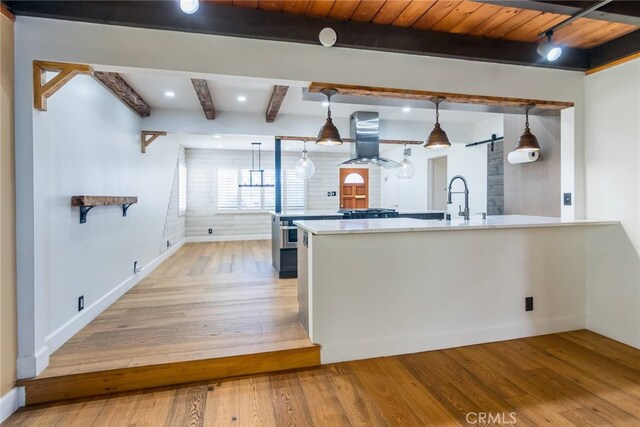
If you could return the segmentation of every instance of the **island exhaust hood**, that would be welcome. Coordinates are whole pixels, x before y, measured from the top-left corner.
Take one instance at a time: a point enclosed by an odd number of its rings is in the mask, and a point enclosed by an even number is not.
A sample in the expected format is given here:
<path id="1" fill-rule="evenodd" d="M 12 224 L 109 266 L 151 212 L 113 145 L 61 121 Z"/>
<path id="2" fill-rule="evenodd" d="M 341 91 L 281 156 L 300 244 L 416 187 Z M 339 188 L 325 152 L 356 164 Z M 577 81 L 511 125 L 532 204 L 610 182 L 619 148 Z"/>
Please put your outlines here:
<path id="1" fill-rule="evenodd" d="M 379 117 L 377 112 L 353 112 L 350 117 L 350 136 L 352 141 L 351 150 L 351 159 L 337 165 L 353 165 L 373 164 L 389 168 L 396 168 L 402 166 L 397 162 L 379 156 Z"/>

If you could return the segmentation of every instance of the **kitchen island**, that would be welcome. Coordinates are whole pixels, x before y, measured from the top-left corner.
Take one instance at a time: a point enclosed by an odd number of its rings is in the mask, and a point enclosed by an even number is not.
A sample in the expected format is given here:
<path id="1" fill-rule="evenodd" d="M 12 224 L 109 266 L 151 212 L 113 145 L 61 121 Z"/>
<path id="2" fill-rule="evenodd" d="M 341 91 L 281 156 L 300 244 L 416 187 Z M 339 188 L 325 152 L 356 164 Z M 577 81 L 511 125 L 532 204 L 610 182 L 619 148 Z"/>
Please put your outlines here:
<path id="1" fill-rule="evenodd" d="M 587 269 L 587 243 L 590 230 L 601 227 L 621 227 L 617 222 L 581 220 L 568 221 L 557 218 L 518 216 L 494 216 L 487 219 L 428 221 L 403 218 L 391 219 L 298 221 L 298 292 L 300 316 L 313 342 L 322 345 L 321 355 L 323 363 L 416 352 L 585 328 L 585 276 Z M 533 311 L 525 311 L 526 297 L 533 297 Z"/>

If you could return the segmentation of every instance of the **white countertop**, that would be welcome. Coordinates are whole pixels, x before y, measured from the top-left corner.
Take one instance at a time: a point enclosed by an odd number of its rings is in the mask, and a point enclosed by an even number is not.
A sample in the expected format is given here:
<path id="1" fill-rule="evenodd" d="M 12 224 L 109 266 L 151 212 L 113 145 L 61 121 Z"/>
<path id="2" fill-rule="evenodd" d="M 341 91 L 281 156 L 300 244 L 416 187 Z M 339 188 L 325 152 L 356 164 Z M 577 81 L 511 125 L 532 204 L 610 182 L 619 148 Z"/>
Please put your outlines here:
<path id="1" fill-rule="evenodd" d="M 603 225 L 618 224 L 618 221 L 608 221 L 581 219 L 573 220 L 564 220 L 559 218 L 515 215 L 505 215 L 503 216 L 490 216 L 484 221 L 480 216 L 473 217 L 468 221 L 456 218 L 450 221 L 423 220 L 404 218 L 333 220 L 295 221 L 295 225 L 313 234 L 343 234 L 366 233 L 411 232 L 457 230 L 472 230 L 502 228 L 521 228 L 590 225 Z"/>
<path id="2" fill-rule="evenodd" d="M 340 213 L 336 210 L 294 210 L 292 211 L 287 211 L 277 212 L 271 211 L 270 214 L 277 216 L 297 216 L 301 217 L 308 216 L 342 216 L 342 213 Z M 440 213 L 444 213 L 444 211 L 437 210 L 419 209 L 398 209 L 398 214 L 407 214 Z"/>

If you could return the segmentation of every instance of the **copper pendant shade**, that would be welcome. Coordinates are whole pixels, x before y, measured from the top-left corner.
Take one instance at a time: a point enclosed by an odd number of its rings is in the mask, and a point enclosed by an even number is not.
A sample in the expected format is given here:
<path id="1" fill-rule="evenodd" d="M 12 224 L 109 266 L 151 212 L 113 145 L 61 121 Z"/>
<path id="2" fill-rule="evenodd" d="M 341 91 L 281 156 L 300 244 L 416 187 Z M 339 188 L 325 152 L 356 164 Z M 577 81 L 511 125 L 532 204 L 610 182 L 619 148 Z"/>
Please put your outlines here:
<path id="1" fill-rule="evenodd" d="M 529 110 L 534 107 L 531 105 L 526 106 L 526 119 L 525 128 L 524 132 L 520 138 L 518 144 L 513 151 L 540 151 L 540 146 L 536 137 L 536 136 L 531 133 L 529 126 L 528 116 Z"/>
<path id="2" fill-rule="evenodd" d="M 319 132 L 317 137 L 316 144 L 323 145 L 339 145 L 343 144 L 343 142 L 338 131 L 337 127 L 333 124 L 331 116 L 330 103 L 331 98 L 337 91 L 333 89 L 328 89 L 321 91 L 327 98 L 329 102 L 327 118 L 325 124 L 321 128 Z"/>
<path id="3" fill-rule="evenodd" d="M 441 127 L 439 123 L 439 105 L 445 98 L 435 98 L 432 100 L 436 106 L 436 122 L 434 128 L 430 134 L 424 147 L 430 149 L 442 149 L 447 148 L 451 146 L 451 144 L 446 133 Z"/>

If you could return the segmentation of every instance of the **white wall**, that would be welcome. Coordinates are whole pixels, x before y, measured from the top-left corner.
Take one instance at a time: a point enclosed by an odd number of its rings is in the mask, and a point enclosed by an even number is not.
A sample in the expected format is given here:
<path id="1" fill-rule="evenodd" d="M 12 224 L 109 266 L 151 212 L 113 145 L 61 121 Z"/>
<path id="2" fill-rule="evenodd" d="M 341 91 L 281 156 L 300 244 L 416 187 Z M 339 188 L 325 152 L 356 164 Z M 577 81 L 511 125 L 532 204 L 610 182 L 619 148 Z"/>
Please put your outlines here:
<path id="1" fill-rule="evenodd" d="M 160 255 L 158 244 L 162 238 L 180 145 L 155 143 L 149 147 L 146 155 L 140 152 L 140 119 L 91 77 L 78 75 L 48 100 L 48 111 L 34 113 L 34 136 L 38 149 L 34 160 L 36 193 L 34 199 L 36 218 L 35 278 L 41 285 L 45 296 L 41 313 L 48 351 L 53 351 L 97 314 L 94 309 L 132 285 L 133 265 L 135 260 L 145 267 Z M 127 217 L 123 217 L 121 206 L 96 207 L 89 212 L 85 224 L 79 224 L 79 209 L 70 206 L 72 195 L 93 195 L 138 196 L 139 202 L 129 208 Z M 85 311 L 77 312 L 78 298 L 83 294 L 85 301 Z"/>
<path id="2" fill-rule="evenodd" d="M 630 62 L 585 77 L 586 108 L 586 186 L 587 216 L 594 218 L 621 220 L 622 228 L 592 236 L 594 243 L 592 251 L 588 255 L 590 272 L 587 276 L 587 327 L 640 348 L 640 270 L 638 266 L 640 249 L 640 58 Z"/>
<path id="3" fill-rule="evenodd" d="M 18 17 L 16 23 L 16 134 L 17 208 L 20 213 L 17 226 L 18 258 L 19 354 L 30 363 L 33 372 L 41 370 L 46 360 L 36 366 L 37 356 L 44 352 L 48 317 L 40 315 L 48 311 L 45 278 L 47 253 L 36 249 L 46 232 L 41 225 L 45 212 L 36 208 L 43 193 L 43 180 L 38 176 L 39 165 L 46 153 L 39 141 L 46 129 L 32 108 L 32 63 L 34 59 L 189 72 L 195 77 L 199 73 L 271 78 L 301 82 L 319 81 L 485 95 L 548 99 L 577 102 L 574 116 L 575 142 L 574 159 L 565 159 L 576 164 L 574 180 L 566 183 L 575 194 L 576 216 L 582 217 L 583 193 L 583 73 L 576 72 L 399 54 L 246 39 L 25 17 Z M 194 55 L 194 52 L 216 52 L 215 62 L 208 55 Z M 402 73 L 397 72 L 398 64 L 402 64 Z M 158 56 L 158 52 L 172 53 Z"/>
<path id="4" fill-rule="evenodd" d="M 179 164 L 186 165 L 185 152 L 185 147 L 179 146 L 179 157 L 176 161 L 173 181 L 170 195 L 170 199 L 167 208 L 162 238 L 160 242 L 160 252 L 163 253 L 170 249 L 174 244 L 178 243 L 186 237 L 186 213 L 179 214 L 179 189 L 180 185 L 179 174 Z"/>

